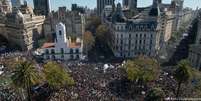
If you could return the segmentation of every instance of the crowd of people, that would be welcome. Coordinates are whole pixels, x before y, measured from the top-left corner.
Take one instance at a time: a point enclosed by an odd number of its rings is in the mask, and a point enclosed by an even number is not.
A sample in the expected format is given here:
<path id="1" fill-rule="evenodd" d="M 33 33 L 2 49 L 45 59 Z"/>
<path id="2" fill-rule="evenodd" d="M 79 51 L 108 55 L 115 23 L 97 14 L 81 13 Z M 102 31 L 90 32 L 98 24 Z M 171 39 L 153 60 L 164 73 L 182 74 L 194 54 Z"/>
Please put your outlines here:
<path id="1" fill-rule="evenodd" d="M 75 85 L 71 87 L 67 87 L 66 89 L 60 89 L 60 90 L 53 93 L 49 96 L 50 101 L 57 101 L 58 99 L 61 101 L 77 100 L 88 101 L 94 101 L 92 100 L 99 101 L 125 101 L 134 100 L 132 99 L 138 100 L 143 99 L 148 91 L 148 89 L 142 89 L 143 92 L 136 95 L 129 96 L 132 94 L 128 92 L 132 90 L 128 87 L 129 83 L 129 82 L 126 78 L 126 74 L 124 70 L 122 68 L 125 62 L 111 63 L 90 63 L 77 61 L 77 62 L 73 61 L 69 62 L 64 62 L 60 61 L 61 64 L 68 70 L 75 81 Z M 165 92 L 168 96 L 174 96 L 173 92 L 169 94 L 169 91 L 174 92 L 175 89 L 177 85 L 172 75 L 165 72 L 161 72 L 159 79 L 155 81 L 155 85 L 156 84 L 163 88 Z M 17 52 L 13 52 L 9 53 L 5 53 L 0 55 L 0 59 L 2 60 L 3 59 L 15 57 L 23 56 L 27 53 Z M 12 90 L 8 92 L 9 89 L 0 89 L 0 97 L 5 98 L 6 94 L 10 94 L 12 99 L 14 97 L 18 98 L 17 97 L 13 92 L 12 94 Z"/>
<path id="2" fill-rule="evenodd" d="M 121 70 L 121 64 L 117 64 L 109 65 L 110 66 L 106 69 L 108 70 L 104 70 L 105 66 L 104 65 L 106 64 L 101 63 L 97 64 L 93 64 L 79 63 L 78 65 L 74 64 L 67 64 L 68 66 L 68 68 L 71 72 L 71 74 L 74 79 L 76 83 L 73 87 L 67 90 L 61 90 L 61 92 L 65 94 L 66 99 L 70 100 L 80 100 L 87 101 L 94 100 L 99 101 L 104 100 L 111 101 L 116 100 L 121 98 L 117 98 L 116 94 L 112 92 L 111 91 L 110 86 L 109 88 L 110 83 L 116 80 L 120 80 L 122 75 Z M 62 94 L 57 94 L 57 93 L 52 96 L 52 99 L 57 98 L 61 98 Z"/>
<path id="3" fill-rule="evenodd" d="M 65 89 L 63 89 L 59 92 L 54 93 L 51 97 L 52 101 L 55 101 L 56 99 L 71 100 L 81 100 L 86 101 L 90 100 L 101 101 L 129 101 L 135 99 L 135 100 L 139 100 L 144 98 L 149 89 L 145 88 L 143 89 L 139 88 L 143 91 L 135 95 L 130 95 L 132 94 L 128 91 L 132 91 L 129 87 L 130 83 L 125 77 L 127 76 L 122 68 L 122 64 L 119 63 L 115 64 L 110 64 L 106 71 L 104 71 L 105 65 L 106 64 L 100 63 L 95 64 L 79 63 L 69 63 L 65 66 L 70 70 L 71 74 L 74 79 L 76 83 L 75 86 Z M 154 85 L 157 85 L 163 89 L 166 95 L 166 97 L 170 96 L 174 96 L 174 91 L 177 85 L 175 84 L 177 84 L 172 75 L 167 73 L 168 72 L 161 72 L 161 73 L 158 79 L 154 82 Z"/>

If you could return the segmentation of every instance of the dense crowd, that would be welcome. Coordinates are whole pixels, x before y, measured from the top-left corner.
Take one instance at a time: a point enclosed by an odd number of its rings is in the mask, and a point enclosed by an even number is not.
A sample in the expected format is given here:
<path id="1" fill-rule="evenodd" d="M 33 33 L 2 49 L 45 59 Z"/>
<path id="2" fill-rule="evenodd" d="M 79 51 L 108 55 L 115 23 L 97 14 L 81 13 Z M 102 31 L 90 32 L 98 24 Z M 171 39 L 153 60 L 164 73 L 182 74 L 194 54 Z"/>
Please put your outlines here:
<path id="1" fill-rule="evenodd" d="M 143 88 L 145 89 L 141 89 L 142 93 L 141 92 L 133 96 L 134 95 L 130 95 L 129 91 L 133 91 L 128 87 L 129 83 L 125 77 L 125 74 L 121 67 L 122 67 L 122 64 L 115 64 L 109 65 L 109 68 L 105 71 L 104 72 L 105 64 L 100 63 L 94 64 L 73 63 L 72 63 L 68 63 L 66 67 L 70 67 L 68 69 L 70 70 L 73 77 L 76 82 L 75 86 L 71 87 L 72 88 L 63 89 L 60 91 L 51 95 L 51 101 L 55 101 L 58 99 L 63 99 L 63 101 L 68 100 L 72 100 L 93 101 L 129 101 L 134 99 L 136 100 L 140 100 L 144 98 L 149 89 Z M 161 87 L 165 92 L 166 93 L 166 97 L 170 96 L 174 96 L 174 91 L 177 85 L 176 86 L 176 81 L 174 80 L 172 75 L 167 73 L 168 72 L 161 72 L 160 78 L 153 83 Z"/>
<path id="2" fill-rule="evenodd" d="M 109 87 L 110 83 L 114 81 L 119 79 L 120 80 L 122 75 L 120 67 L 120 64 L 107 65 L 109 66 L 106 71 L 105 68 L 106 68 L 106 64 L 98 63 L 100 64 L 88 64 L 78 63 L 78 65 L 74 64 L 67 64 L 69 68 L 68 69 L 70 70 L 73 77 L 76 82 L 75 86 L 67 90 L 62 90 L 62 94 L 63 92 L 67 100 L 80 100 L 87 101 L 94 100 L 99 101 L 104 100 L 111 101 L 115 100 L 120 99 L 115 96 L 115 93 L 112 93 Z M 52 100 L 58 98 L 59 98 L 63 95 L 59 94 L 54 94 L 54 96 L 52 96 Z"/>
<path id="3" fill-rule="evenodd" d="M 135 95 L 132 94 L 134 93 L 128 93 L 134 89 L 132 89 L 128 87 L 130 82 L 126 79 L 126 74 L 124 70 L 122 69 L 124 62 L 118 63 L 95 63 L 73 62 L 63 62 L 59 61 L 70 73 L 75 81 L 75 85 L 71 87 L 66 87 L 66 89 L 61 89 L 58 91 L 52 93 L 49 97 L 50 101 L 62 101 L 70 101 L 74 100 L 85 101 L 129 101 L 135 99 L 135 100 L 139 100 L 143 99 L 148 91 L 146 88 L 140 89 L 143 92 Z M 165 92 L 167 97 L 170 96 L 174 96 L 174 91 L 177 85 L 176 86 L 176 81 L 174 80 L 172 75 L 167 73 L 168 72 L 161 72 L 160 78 L 153 83 L 156 84 L 161 87 L 162 87 Z M 10 95 L 11 99 L 15 97 L 17 98 L 16 94 L 12 92 L 12 90 L 8 92 L 9 89 L 0 89 L 0 96 L 5 98 L 6 96 Z M 24 55 L 24 53 L 18 52 L 13 52 L 11 53 L 0 54 L 2 60 L 3 59 L 10 57 L 10 58 Z M 39 64 L 37 67 L 40 68 Z"/>

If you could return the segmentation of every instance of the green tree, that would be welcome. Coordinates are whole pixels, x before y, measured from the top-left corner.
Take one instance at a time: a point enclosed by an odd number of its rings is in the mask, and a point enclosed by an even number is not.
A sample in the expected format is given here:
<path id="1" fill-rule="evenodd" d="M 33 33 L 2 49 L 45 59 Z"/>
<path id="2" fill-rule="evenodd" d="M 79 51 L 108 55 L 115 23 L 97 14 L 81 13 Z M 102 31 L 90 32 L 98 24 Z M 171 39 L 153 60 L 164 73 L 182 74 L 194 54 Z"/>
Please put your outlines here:
<path id="1" fill-rule="evenodd" d="M 162 89 L 160 88 L 153 88 L 153 89 L 149 91 L 145 98 L 145 101 L 163 101 L 165 97 L 165 95 Z"/>
<path id="2" fill-rule="evenodd" d="M 157 79 L 160 71 L 159 65 L 156 60 L 146 57 L 139 57 L 139 58 L 132 60 L 127 61 L 126 65 L 125 63 L 125 68 L 127 75 L 128 80 L 133 81 L 131 82 L 135 82 L 141 85 L 154 80 Z"/>
<path id="3" fill-rule="evenodd" d="M 189 79 L 190 81 L 191 74 L 190 70 L 190 66 L 188 62 L 189 61 L 183 60 L 179 62 L 177 66 L 177 68 L 174 73 L 174 76 L 176 80 L 178 83 L 177 92 L 176 93 L 176 97 L 179 97 L 180 90 L 181 88 L 181 84 L 184 83 L 188 82 Z"/>
<path id="4" fill-rule="evenodd" d="M 88 53 L 88 51 L 92 49 L 92 48 L 95 44 L 95 40 L 91 32 L 90 31 L 86 31 L 84 34 L 84 38 L 83 36 L 84 42 L 84 49 L 86 53 L 87 55 Z"/>
<path id="5" fill-rule="evenodd" d="M 32 100 L 31 99 L 31 92 L 30 94 L 31 88 L 32 86 L 40 82 L 41 81 L 41 77 L 40 77 L 39 73 L 32 63 L 28 61 L 19 61 L 21 62 L 17 63 L 15 70 L 13 71 L 13 75 L 11 77 L 12 80 L 14 85 L 20 88 L 22 88 L 26 90 L 27 92 L 27 97 L 28 101 Z"/>
<path id="6" fill-rule="evenodd" d="M 96 29 L 101 23 L 101 19 L 97 16 L 92 16 L 88 18 L 88 22 L 86 26 L 86 29 L 91 30 L 89 29 L 93 30 L 91 29 Z"/>
<path id="7" fill-rule="evenodd" d="M 48 62 L 48 63 L 44 65 L 44 74 L 47 81 L 47 82 L 51 88 L 52 89 L 58 89 L 64 87 L 68 85 L 69 86 L 74 85 L 74 81 L 73 79 L 63 67 L 55 62 Z"/>
<path id="8" fill-rule="evenodd" d="M 186 96 L 199 97 L 201 96 L 201 72 L 200 71 L 196 69 L 191 67 L 190 70 L 191 68 L 190 73 L 191 71 L 191 76 L 190 81 L 192 81 L 187 84 L 189 85 L 185 85 L 185 90 L 186 88 L 185 93 L 186 94 L 188 95 Z"/>
<path id="9" fill-rule="evenodd" d="M 109 26 L 103 25 L 99 25 L 97 29 L 96 30 L 96 35 L 95 33 L 96 38 L 100 43 L 105 44 L 109 44 L 107 45 L 111 44 L 112 38 L 112 34 L 109 28 L 107 27 Z"/>

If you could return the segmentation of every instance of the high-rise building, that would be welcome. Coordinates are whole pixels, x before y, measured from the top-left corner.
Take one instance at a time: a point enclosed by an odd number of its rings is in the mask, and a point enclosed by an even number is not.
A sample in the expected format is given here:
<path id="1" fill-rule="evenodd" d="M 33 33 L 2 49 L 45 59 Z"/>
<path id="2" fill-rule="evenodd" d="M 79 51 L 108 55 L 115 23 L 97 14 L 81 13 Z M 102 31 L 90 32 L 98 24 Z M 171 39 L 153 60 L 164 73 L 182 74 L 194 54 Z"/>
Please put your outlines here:
<path id="1" fill-rule="evenodd" d="M 106 5 L 114 5 L 114 1 L 116 0 L 97 0 L 97 12 L 98 16 L 101 16 L 102 15 L 102 11 L 103 11 Z"/>
<path id="2" fill-rule="evenodd" d="M 11 0 L 12 7 L 20 8 L 18 7 L 20 7 L 22 3 L 21 0 Z"/>
<path id="3" fill-rule="evenodd" d="M 123 0 L 122 5 L 123 3 L 123 8 L 133 9 L 131 10 L 133 10 L 137 8 L 137 0 Z"/>
<path id="4" fill-rule="evenodd" d="M 10 0 L 0 0 L 0 12 L 8 13 L 12 11 L 11 3 Z"/>
<path id="5" fill-rule="evenodd" d="M 46 15 L 47 16 L 50 12 L 51 11 L 50 0 L 33 0 L 34 6 L 34 11 L 36 15 Z"/>

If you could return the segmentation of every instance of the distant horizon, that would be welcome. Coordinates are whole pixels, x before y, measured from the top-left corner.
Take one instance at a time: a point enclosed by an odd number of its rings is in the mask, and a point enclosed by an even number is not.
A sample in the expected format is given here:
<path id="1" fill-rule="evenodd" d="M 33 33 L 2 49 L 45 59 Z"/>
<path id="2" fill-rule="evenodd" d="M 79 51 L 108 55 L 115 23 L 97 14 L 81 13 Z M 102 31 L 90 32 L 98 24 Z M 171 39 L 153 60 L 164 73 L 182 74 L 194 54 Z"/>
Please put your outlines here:
<path id="1" fill-rule="evenodd" d="M 58 7 L 62 7 L 65 6 L 68 8 L 66 9 L 71 9 L 71 5 L 74 4 L 78 4 L 78 6 L 86 7 L 92 9 L 96 8 L 97 2 L 96 4 L 96 0 L 50 0 L 51 4 L 51 10 L 55 10 L 54 11 L 58 10 Z M 184 0 L 184 7 L 188 7 L 190 8 L 195 9 L 198 8 L 196 7 L 201 8 L 201 0 Z M 144 7 L 148 6 L 152 4 L 152 0 L 138 0 L 138 7 Z M 33 0 L 27 0 L 28 4 L 32 6 L 33 8 Z M 167 4 L 171 2 L 171 0 L 163 0 L 163 3 Z M 118 2 L 122 3 L 122 0 L 116 0 L 115 3 L 119 3 Z"/>

